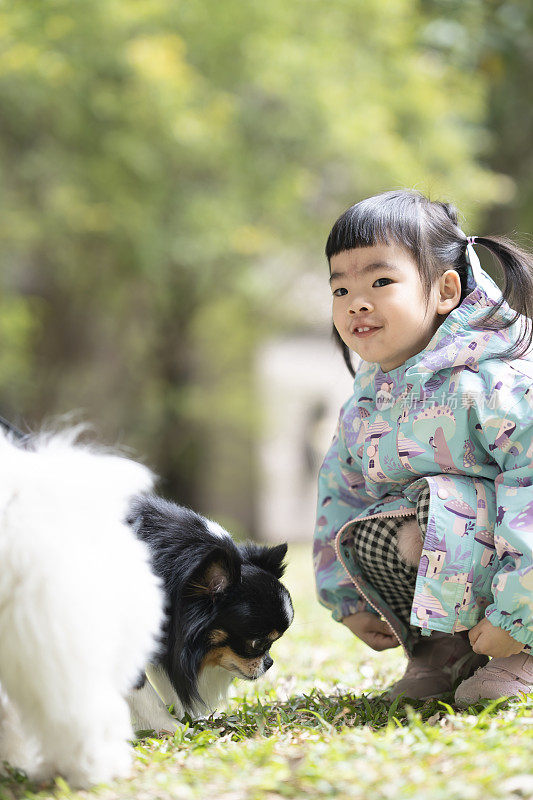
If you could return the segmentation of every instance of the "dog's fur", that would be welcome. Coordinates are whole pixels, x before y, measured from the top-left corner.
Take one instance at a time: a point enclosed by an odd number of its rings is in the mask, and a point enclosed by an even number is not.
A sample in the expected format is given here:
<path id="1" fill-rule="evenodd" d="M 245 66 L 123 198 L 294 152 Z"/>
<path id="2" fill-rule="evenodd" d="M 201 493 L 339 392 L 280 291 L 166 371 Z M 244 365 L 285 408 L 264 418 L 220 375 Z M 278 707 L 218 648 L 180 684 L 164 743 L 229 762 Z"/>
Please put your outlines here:
<path id="1" fill-rule="evenodd" d="M 124 522 L 131 497 L 152 488 L 152 474 L 144 467 L 120 456 L 95 451 L 75 443 L 73 433 L 27 439 L 22 447 L 0 431 L 0 760 L 25 770 L 31 779 L 47 780 L 59 773 L 73 786 L 85 787 L 128 774 L 131 756 L 127 741 L 133 735 L 125 697 L 154 652 L 163 616 L 163 597 L 158 579 L 153 574 L 147 549 Z"/>
<path id="2" fill-rule="evenodd" d="M 24 770 L 32 780 L 46 781 L 61 773 L 73 787 L 86 787 L 129 774 L 132 727 L 125 699 L 128 695 L 134 729 L 174 730 L 178 725 L 166 708 L 171 704 L 179 718 L 186 712 L 197 718 L 222 704 L 233 677 L 256 679 L 272 665 L 268 647 L 291 625 L 293 613 L 289 594 L 281 582 L 286 545 L 271 548 L 236 544 L 220 526 L 187 509 L 144 494 L 152 488 L 154 478 L 146 468 L 123 457 L 76 444 L 76 431 L 30 437 L 17 442 L 0 430 L 0 760 Z"/>
<path id="3" fill-rule="evenodd" d="M 138 729 L 175 730 L 176 722 L 165 707 L 172 704 L 179 719 L 186 713 L 195 718 L 212 712 L 225 700 L 230 683 L 235 677 L 256 680 L 273 664 L 268 649 L 286 630 L 292 621 L 293 611 L 289 593 L 281 583 L 287 546 L 263 547 L 251 544 L 238 546 L 221 526 L 188 509 L 155 497 L 135 501 L 130 516 L 130 522 L 139 536 L 150 547 L 155 571 L 163 580 L 167 604 L 167 618 L 161 655 L 146 671 L 151 682 L 144 681 L 129 698 L 134 727 Z"/>

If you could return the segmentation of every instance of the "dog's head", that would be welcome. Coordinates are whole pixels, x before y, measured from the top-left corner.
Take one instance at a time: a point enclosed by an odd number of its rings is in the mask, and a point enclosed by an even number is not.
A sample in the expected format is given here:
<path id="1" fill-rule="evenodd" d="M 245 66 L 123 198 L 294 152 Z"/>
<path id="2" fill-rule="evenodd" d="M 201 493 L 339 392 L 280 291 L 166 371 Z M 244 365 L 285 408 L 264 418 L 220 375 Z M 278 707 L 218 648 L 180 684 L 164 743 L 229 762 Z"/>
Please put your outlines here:
<path id="1" fill-rule="evenodd" d="M 138 534 L 150 547 L 155 571 L 163 579 L 167 598 L 167 619 L 161 660 L 184 707 L 191 708 L 201 700 L 198 683 L 201 674 L 207 667 L 219 667 L 235 677 L 254 681 L 267 671 L 273 663 L 269 650 L 272 645 L 287 629 L 292 622 L 293 610 L 289 593 L 279 580 L 283 574 L 287 545 L 264 547 L 251 544 L 237 546 L 228 533 L 217 524 L 187 509 L 152 496 L 136 502 L 130 519 Z"/>
<path id="2" fill-rule="evenodd" d="M 222 594 L 216 604 L 216 613 L 209 627 L 207 643 L 209 647 L 203 660 L 205 664 L 221 666 L 236 677 L 252 680 L 257 679 L 271 667 L 273 662 L 269 651 L 274 642 L 282 636 L 292 622 L 293 610 L 289 592 L 280 581 L 285 568 L 284 561 L 287 550 L 287 544 L 270 547 L 262 547 L 252 544 L 238 546 L 241 561 L 240 574 L 232 582 L 228 579 Z"/>

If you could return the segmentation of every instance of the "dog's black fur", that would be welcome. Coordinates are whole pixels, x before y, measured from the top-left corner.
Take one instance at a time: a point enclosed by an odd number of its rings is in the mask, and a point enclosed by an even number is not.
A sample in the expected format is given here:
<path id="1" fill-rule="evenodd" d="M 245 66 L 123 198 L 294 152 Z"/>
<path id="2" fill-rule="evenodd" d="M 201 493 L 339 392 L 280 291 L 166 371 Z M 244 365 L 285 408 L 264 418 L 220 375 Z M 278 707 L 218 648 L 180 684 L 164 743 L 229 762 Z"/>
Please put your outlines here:
<path id="1" fill-rule="evenodd" d="M 293 612 L 289 593 L 279 580 L 284 573 L 287 544 L 265 547 L 253 544 L 237 545 L 226 531 L 188 508 L 152 496 L 139 498 L 133 504 L 129 521 L 139 537 L 149 545 L 154 571 L 162 578 L 167 602 L 167 619 L 162 635 L 162 650 L 156 661 L 165 669 L 185 711 L 204 701 L 198 690 L 199 675 L 205 664 L 225 647 L 225 657 L 235 665 L 237 678 L 255 679 L 273 664 L 268 651 L 272 642 L 284 633 L 292 621 Z M 248 664 L 259 665 L 250 672 Z"/>

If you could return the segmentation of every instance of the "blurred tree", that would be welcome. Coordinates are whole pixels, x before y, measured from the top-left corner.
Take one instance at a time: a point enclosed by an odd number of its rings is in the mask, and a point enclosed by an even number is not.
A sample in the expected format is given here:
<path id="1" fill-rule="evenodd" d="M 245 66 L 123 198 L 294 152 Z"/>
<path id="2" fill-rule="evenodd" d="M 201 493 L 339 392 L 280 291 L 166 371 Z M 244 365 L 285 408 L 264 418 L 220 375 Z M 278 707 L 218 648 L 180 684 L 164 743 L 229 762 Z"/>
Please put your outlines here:
<path id="1" fill-rule="evenodd" d="M 424 42 L 427 47 L 449 61 L 466 75 L 478 76 L 487 87 L 486 96 L 485 124 L 487 132 L 480 153 L 480 161 L 501 176 L 499 193 L 481 216 L 481 229 L 487 232 L 508 234 L 515 231 L 519 235 L 530 231 L 533 208 L 533 152 L 531 146 L 533 133 L 533 5 L 527 0 L 426 0 L 423 5 L 431 19 L 425 30 Z"/>
<path id="2" fill-rule="evenodd" d="M 110 441 L 119 436 L 158 469 L 170 494 L 249 526 L 252 522 L 250 439 L 254 422 L 251 359 L 256 343 L 276 325 L 306 324 L 305 300 L 298 315 L 284 299 L 306 270 L 322 269 L 322 247 L 329 226 L 344 207 L 367 194 L 407 184 L 456 201 L 472 220 L 500 197 L 506 180 L 479 160 L 486 151 L 487 74 L 481 68 L 468 72 L 436 42 L 430 28 L 440 15 L 408 0 L 332 0 L 328 1 L 191 0 L 177 5 L 170 0 L 29 0 L 0 7 L 0 150 L 2 169 L 2 293 L 4 353 L 0 361 L 0 412 L 36 422 L 44 415 L 80 407 Z M 242 508 L 231 507 L 238 495 Z"/>
<path id="3" fill-rule="evenodd" d="M 486 160 L 489 167 L 509 177 L 509 188 L 487 212 L 487 229 L 503 233 L 515 231 L 521 235 L 525 233 L 531 234 L 531 221 L 533 217 L 533 153 L 531 145 L 533 137 L 533 8 L 532 3 L 522 0 L 518 2 L 495 2 L 485 56 L 481 56 L 481 67 L 488 76 L 490 88 L 487 122 L 491 135 L 491 141 Z"/>

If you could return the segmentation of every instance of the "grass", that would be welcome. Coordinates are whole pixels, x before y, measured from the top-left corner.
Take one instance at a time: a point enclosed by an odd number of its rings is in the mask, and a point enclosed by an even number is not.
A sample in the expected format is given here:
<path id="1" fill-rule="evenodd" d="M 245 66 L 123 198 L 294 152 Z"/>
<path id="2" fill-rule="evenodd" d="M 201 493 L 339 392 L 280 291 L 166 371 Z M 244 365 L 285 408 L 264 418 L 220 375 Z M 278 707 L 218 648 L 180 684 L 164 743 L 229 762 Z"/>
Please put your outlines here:
<path id="1" fill-rule="evenodd" d="M 378 654 L 356 641 L 347 630 L 332 621 L 328 613 L 318 605 L 314 597 L 309 547 L 292 547 L 287 580 L 297 611 L 292 628 L 273 648 L 274 667 L 258 684 L 237 683 L 228 709 L 216 717 L 189 725 L 172 738 L 160 739 L 145 738 L 135 743 L 136 761 L 133 778 L 87 792 L 74 792 L 59 778 L 53 788 L 39 790 L 15 772 L 0 782 L 0 800 L 27 798 L 72 798 L 160 800 L 277 800 L 293 798 L 383 799 L 392 798 L 419 798 L 425 800 L 476 800 L 533 798 L 533 699 L 479 705 L 465 712 L 456 711 L 449 702 L 428 701 L 411 706 L 404 702 L 386 703 L 379 693 L 402 672 L 404 660 L 399 650 Z"/>

